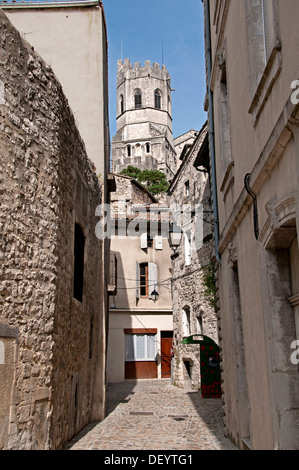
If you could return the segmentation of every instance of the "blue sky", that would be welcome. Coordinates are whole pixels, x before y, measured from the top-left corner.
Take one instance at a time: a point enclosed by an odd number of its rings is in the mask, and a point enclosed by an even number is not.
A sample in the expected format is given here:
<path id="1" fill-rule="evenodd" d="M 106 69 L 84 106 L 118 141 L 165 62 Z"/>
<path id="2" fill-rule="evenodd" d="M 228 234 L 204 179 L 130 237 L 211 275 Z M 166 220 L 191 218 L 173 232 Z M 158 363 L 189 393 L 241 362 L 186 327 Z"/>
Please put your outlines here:
<path id="1" fill-rule="evenodd" d="M 204 37 L 203 8 L 202 0 L 103 0 L 108 32 L 110 119 L 110 127 L 111 139 L 116 133 L 116 84 L 117 62 L 123 51 L 123 58 L 129 58 L 132 64 L 139 62 L 144 65 L 145 59 L 162 64 L 162 42 L 163 48 L 164 63 L 171 76 L 171 85 L 175 90 L 172 94 L 173 122 L 173 136 L 177 137 L 191 129 L 200 130 L 207 117 L 203 108 L 206 89 L 205 76 Z"/>

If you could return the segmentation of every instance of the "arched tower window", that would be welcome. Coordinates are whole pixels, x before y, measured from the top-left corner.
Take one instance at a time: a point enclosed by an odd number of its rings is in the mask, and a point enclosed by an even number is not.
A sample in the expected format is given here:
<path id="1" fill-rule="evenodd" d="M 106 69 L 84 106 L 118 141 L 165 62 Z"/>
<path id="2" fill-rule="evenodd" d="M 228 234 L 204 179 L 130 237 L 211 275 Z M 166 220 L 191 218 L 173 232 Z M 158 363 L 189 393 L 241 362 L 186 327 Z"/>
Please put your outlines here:
<path id="1" fill-rule="evenodd" d="M 155 104 L 155 108 L 157 109 L 161 109 L 161 94 L 160 90 L 156 89 L 154 94 Z"/>
<path id="2" fill-rule="evenodd" d="M 150 153 L 151 148 L 150 147 L 150 143 L 146 143 L 145 148 L 146 148 L 146 152 L 147 154 Z"/>
<path id="3" fill-rule="evenodd" d="M 135 109 L 138 109 L 142 107 L 142 94 L 140 89 L 136 89 L 134 95 L 134 101 Z"/>
<path id="4" fill-rule="evenodd" d="M 131 147 L 129 144 L 127 147 L 127 156 L 130 157 L 131 155 Z"/>
<path id="5" fill-rule="evenodd" d="M 141 156 L 141 147 L 140 143 L 137 143 L 135 146 L 135 156 Z"/>
<path id="6" fill-rule="evenodd" d="M 124 98 L 122 94 L 120 96 L 120 113 L 122 114 L 124 111 Z"/>
<path id="7" fill-rule="evenodd" d="M 172 111 L 171 106 L 171 99 L 169 95 L 168 96 L 168 112 L 171 116 Z"/>

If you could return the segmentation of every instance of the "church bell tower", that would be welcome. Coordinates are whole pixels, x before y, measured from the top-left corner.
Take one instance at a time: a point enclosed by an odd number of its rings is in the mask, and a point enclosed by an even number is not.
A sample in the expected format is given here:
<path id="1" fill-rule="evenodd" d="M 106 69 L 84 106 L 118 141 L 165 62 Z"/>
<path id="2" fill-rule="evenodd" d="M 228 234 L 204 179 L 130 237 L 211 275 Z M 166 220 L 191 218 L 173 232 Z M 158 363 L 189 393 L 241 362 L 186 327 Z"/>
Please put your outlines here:
<path id="1" fill-rule="evenodd" d="M 128 59 L 118 61 L 117 82 L 117 131 L 112 141 L 112 172 L 117 173 L 130 165 L 143 169 L 159 170 L 166 174 L 167 180 L 171 180 L 176 170 L 176 162 L 177 156 L 174 147 L 172 129 L 171 81 L 170 76 L 164 64 L 161 69 L 159 64 L 146 61 L 143 68 L 136 62 L 133 67 Z"/>

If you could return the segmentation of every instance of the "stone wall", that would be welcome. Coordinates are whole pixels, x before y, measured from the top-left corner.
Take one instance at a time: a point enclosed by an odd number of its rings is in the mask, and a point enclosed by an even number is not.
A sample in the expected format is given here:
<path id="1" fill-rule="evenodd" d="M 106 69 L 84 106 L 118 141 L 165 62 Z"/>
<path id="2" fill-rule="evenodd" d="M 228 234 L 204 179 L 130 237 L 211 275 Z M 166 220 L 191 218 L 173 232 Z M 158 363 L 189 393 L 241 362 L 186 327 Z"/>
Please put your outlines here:
<path id="1" fill-rule="evenodd" d="M 184 233 L 180 245 L 172 255 L 173 291 L 174 354 L 173 369 L 173 383 L 180 387 L 190 389 L 199 389 L 201 384 L 200 371 L 200 353 L 199 344 L 181 344 L 186 335 L 183 324 L 184 310 L 188 310 L 190 317 L 188 336 L 199 334 L 207 336 L 218 343 L 217 320 L 214 308 L 207 294 L 204 278 L 205 271 L 211 263 L 213 254 L 213 243 L 212 228 L 213 220 L 210 212 L 205 212 L 203 216 L 203 241 L 201 248 L 195 244 L 195 238 L 198 234 L 194 215 L 190 217 L 190 223 L 184 226 L 184 218 L 177 220 L 183 232 L 190 229 L 192 233 L 192 253 L 190 263 L 186 262 Z M 171 206 L 176 206 L 178 211 L 183 211 L 185 205 L 195 214 L 199 204 L 203 204 L 204 211 L 210 211 L 210 185 L 207 173 L 200 172 L 193 166 L 206 136 L 207 128 L 203 127 L 191 147 L 186 153 L 182 163 L 169 189 L 169 201 Z M 186 185 L 188 181 L 188 193 L 186 193 Z"/>
<path id="2" fill-rule="evenodd" d="M 95 236 L 95 207 L 101 203 L 101 191 L 92 166 L 86 155 L 85 147 L 76 128 L 74 119 L 60 85 L 50 68 L 21 37 L 1 10 L 0 15 L 0 74 L 2 89 L 0 109 L 0 192 L 1 196 L 0 217 L 1 242 L 0 297 L 0 341 L 4 347 L 4 359 L 0 365 L 0 381 L 4 399 L 0 407 L 0 449 L 57 449 L 92 419 L 99 419 L 103 412 L 104 397 L 103 370 L 98 370 L 104 348 L 105 306 L 102 282 L 102 244 Z M 83 302 L 73 298 L 74 266 L 74 239 L 75 223 L 80 225 L 85 236 Z"/>

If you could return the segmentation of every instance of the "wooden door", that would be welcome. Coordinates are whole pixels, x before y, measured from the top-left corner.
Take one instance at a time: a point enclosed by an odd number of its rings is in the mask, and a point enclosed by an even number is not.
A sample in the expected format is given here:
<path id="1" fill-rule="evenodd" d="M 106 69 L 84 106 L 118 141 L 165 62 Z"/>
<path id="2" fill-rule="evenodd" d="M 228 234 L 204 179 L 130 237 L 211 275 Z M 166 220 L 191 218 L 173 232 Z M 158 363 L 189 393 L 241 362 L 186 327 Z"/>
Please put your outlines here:
<path id="1" fill-rule="evenodd" d="M 171 376 L 171 362 L 172 358 L 171 351 L 173 338 L 172 340 L 172 331 L 171 333 L 171 337 L 161 337 L 161 378 L 170 378 Z"/>

